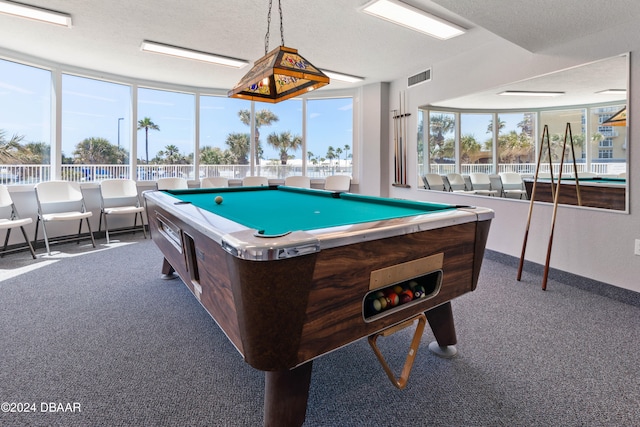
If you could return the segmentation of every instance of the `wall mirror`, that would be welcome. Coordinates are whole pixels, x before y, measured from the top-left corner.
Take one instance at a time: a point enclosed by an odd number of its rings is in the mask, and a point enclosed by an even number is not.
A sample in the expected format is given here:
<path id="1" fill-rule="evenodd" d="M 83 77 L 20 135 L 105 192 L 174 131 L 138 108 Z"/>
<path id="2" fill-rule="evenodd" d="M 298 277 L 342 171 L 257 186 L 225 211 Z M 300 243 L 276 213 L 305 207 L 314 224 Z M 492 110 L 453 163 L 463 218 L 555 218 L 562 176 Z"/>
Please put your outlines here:
<path id="1" fill-rule="evenodd" d="M 418 117 L 418 186 L 433 191 L 443 190 L 439 183 L 429 185 L 427 178 L 444 177 L 444 191 L 454 190 L 469 196 L 486 196 L 492 194 L 499 197 L 520 198 L 519 192 L 502 192 L 500 174 L 515 172 L 523 179 L 523 189 L 531 191 L 532 179 L 535 174 L 540 141 L 546 124 L 548 131 L 550 149 L 545 148 L 539 170 L 539 180 L 536 186 L 536 200 L 551 201 L 550 184 L 543 181 L 551 174 L 557 178 L 559 173 L 565 136 L 570 129 L 574 149 L 567 143 L 562 169 L 563 182 L 569 185 L 561 187 L 560 203 L 615 210 L 627 210 L 627 204 L 628 126 L 626 115 L 629 57 L 625 54 L 481 92 L 420 107 Z M 460 174 L 467 185 L 449 186 L 446 179 L 449 174 Z M 476 174 L 488 174 L 492 190 L 498 190 L 497 194 L 484 192 L 489 186 L 478 183 L 479 178 Z M 576 185 L 580 190 L 580 202 L 577 198 Z M 617 115 L 623 120 L 608 121 Z"/>

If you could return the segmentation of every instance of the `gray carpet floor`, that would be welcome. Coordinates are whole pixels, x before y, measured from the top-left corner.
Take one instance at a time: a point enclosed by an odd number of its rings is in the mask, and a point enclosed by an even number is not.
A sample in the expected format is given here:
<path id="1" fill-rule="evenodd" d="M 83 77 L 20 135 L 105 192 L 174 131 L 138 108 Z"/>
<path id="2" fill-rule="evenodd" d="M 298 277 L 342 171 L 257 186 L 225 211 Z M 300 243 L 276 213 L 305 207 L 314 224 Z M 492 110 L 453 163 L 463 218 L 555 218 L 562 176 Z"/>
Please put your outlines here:
<path id="1" fill-rule="evenodd" d="M 249 367 L 180 280 L 160 280 L 161 254 L 151 241 L 125 234 L 109 246 L 98 240 L 98 249 L 74 244 L 54 246 L 55 254 L 32 260 L 26 252 L 7 255 L 0 262 L 0 426 L 261 426 L 264 374 Z M 458 337 L 458 355 L 452 359 L 440 359 L 426 349 L 433 336 L 427 327 L 406 389 L 398 390 L 390 383 L 365 339 L 315 360 L 305 426 L 640 426 L 640 306 L 585 290 L 573 283 L 550 276 L 546 293 L 540 290 L 541 277 L 527 270 L 519 283 L 513 265 L 486 257 L 477 291 L 452 301 Z M 399 373 L 413 332 L 406 330 L 380 340 L 382 351 Z M 15 403 L 10 409 L 19 409 L 19 404 L 35 404 L 35 413 L 5 412 L 4 402 Z M 61 405 L 78 411 L 55 411 Z"/>

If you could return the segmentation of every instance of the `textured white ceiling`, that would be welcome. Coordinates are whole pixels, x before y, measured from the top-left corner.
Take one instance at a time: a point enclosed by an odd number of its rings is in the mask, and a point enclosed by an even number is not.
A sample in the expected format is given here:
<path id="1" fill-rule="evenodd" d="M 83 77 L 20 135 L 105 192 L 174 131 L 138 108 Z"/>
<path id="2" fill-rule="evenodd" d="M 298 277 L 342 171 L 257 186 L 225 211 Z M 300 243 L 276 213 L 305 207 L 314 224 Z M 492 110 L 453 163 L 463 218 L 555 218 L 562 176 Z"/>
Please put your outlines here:
<path id="1" fill-rule="evenodd" d="M 138 80 L 166 82 L 200 88 L 229 90 L 247 71 L 253 62 L 264 54 L 268 0 L 183 0 L 23 0 L 21 2 L 71 14 L 74 26 L 68 29 L 8 16 L 0 15 L 0 49 L 9 55 L 16 53 L 82 69 L 99 70 L 106 75 L 125 76 Z M 560 1 L 546 0 L 514 1 L 506 0 L 404 0 L 415 6 L 469 29 L 466 34 L 444 42 L 362 13 L 359 9 L 369 0 L 282 0 L 284 23 L 284 41 L 317 67 L 364 77 L 364 84 L 405 78 L 455 55 L 463 55 L 491 42 L 513 43 L 532 51 L 541 50 L 640 16 L 640 3 L 636 0 L 566 0 Z M 251 64 L 241 70 L 141 52 L 140 45 L 145 39 L 247 60 Z M 270 50 L 280 44 L 278 1 L 274 1 L 270 34 Z M 352 87 L 348 84 L 333 81 L 326 89 Z"/>

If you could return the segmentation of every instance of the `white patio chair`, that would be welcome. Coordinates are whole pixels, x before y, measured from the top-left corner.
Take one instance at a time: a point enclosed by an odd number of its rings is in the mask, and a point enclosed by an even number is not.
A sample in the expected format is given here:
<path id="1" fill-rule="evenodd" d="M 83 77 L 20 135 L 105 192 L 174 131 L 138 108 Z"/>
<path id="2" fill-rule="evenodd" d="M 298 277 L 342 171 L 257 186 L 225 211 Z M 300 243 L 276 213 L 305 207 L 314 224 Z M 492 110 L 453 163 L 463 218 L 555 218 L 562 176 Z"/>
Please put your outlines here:
<path id="1" fill-rule="evenodd" d="M 14 228 L 20 228 L 21 232 L 33 258 L 36 259 L 35 253 L 25 231 L 24 226 L 32 223 L 32 218 L 20 218 L 18 214 L 8 189 L 5 185 L 0 185 L 0 230 L 6 230 L 6 235 L 3 249 L 0 256 L 4 256 L 5 253 L 15 251 L 13 250 L 7 251 L 8 242 L 10 237 L 11 230 Z"/>
<path id="2" fill-rule="evenodd" d="M 46 224 L 50 222 L 59 221 L 79 221 L 78 235 L 74 240 L 81 240 L 82 220 L 85 219 L 93 247 L 95 248 L 95 242 L 89 219 L 92 215 L 92 212 L 86 210 L 83 195 L 78 184 L 73 182 L 63 181 L 49 181 L 39 183 L 35 185 L 35 190 L 38 208 L 38 218 L 36 224 L 35 236 L 34 241 L 37 241 L 39 224 L 42 223 L 42 226 L 47 253 L 51 256 L 49 235 L 47 235 Z M 60 241 L 67 241 L 72 239 L 64 239 Z"/>
<path id="3" fill-rule="evenodd" d="M 243 178 L 242 182 L 242 186 L 267 186 L 269 185 L 267 177 L 259 176 L 247 176 Z"/>
<path id="4" fill-rule="evenodd" d="M 346 192 L 350 191 L 351 177 L 347 175 L 331 175 L 326 177 L 324 187 L 325 190 L 333 191 L 338 192 Z"/>
<path id="5" fill-rule="evenodd" d="M 202 179 L 201 182 L 200 187 L 203 188 L 223 188 L 228 187 L 228 179 L 225 177 L 216 176 L 218 177 L 207 177 Z"/>
<path id="6" fill-rule="evenodd" d="M 305 176 L 301 176 L 297 175 L 298 176 L 289 176 L 285 178 L 285 186 L 297 187 L 304 188 L 311 188 L 311 181 L 309 177 Z"/>
<path id="7" fill-rule="evenodd" d="M 112 179 L 108 180 L 103 180 L 100 184 L 101 206 L 101 213 L 99 225 L 99 232 L 101 229 L 102 219 L 104 218 L 106 238 L 109 245 L 110 239 L 108 221 L 108 217 L 112 215 L 134 215 L 134 224 L 132 229 L 134 232 L 137 227 L 137 218 L 140 217 L 140 222 L 145 240 L 146 238 L 146 232 L 143 219 L 144 206 L 141 206 L 135 181 L 128 179 Z"/>
<path id="8" fill-rule="evenodd" d="M 177 177 L 167 177 L 163 178 L 158 178 L 156 183 L 158 190 L 167 190 L 184 189 L 188 189 L 188 182 L 185 178 Z"/>

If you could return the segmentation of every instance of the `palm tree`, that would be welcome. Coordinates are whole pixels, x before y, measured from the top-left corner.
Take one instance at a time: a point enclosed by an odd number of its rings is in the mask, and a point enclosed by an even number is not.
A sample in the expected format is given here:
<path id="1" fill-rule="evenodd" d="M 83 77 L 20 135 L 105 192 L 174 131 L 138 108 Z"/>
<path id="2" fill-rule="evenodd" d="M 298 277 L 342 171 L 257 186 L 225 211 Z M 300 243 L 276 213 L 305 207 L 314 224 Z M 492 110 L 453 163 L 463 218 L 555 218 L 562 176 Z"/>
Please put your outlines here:
<path id="1" fill-rule="evenodd" d="M 159 126 L 154 123 L 148 116 L 138 121 L 138 130 L 145 129 L 145 156 L 146 164 L 149 164 L 148 145 L 148 136 L 149 130 L 160 130 Z"/>
<path id="2" fill-rule="evenodd" d="M 262 150 L 260 146 L 260 134 L 259 130 L 261 126 L 268 126 L 275 122 L 279 121 L 278 116 L 268 109 L 265 109 L 255 112 L 254 130 L 255 134 L 255 160 L 257 165 L 262 155 Z M 247 110 L 242 110 L 238 112 L 241 122 L 246 125 L 250 126 L 251 111 Z"/>
<path id="3" fill-rule="evenodd" d="M 289 150 L 297 151 L 302 145 L 302 138 L 298 135 L 292 136 L 291 132 L 286 131 L 279 134 L 273 133 L 268 136 L 267 140 L 268 144 L 275 148 L 279 150 L 281 165 L 286 165 L 289 157 Z"/>
<path id="4" fill-rule="evenodd" d="M 29 164 L 50 164 L 50 145 L 46 143 L 42 142 L 32 142 L 24 145 L 20 151 L 19 156 L 20 163 Z"/>
<path id="5" fill-rule="evenodd" d="M 234 155 L 228 150 L 223 150 L 218 147 L 214 147 L 206 146 L 201 148 L 200 156 L 200 160 L 201 164 L 212 165 L 222 165 L 231 164 L 236 162 Z"/>
<path id="6" fill-rule="evenodd" d="M 74 157 L 74 162 L 78 164 L 112 164 L 117 163 L 118 157 L 118 151 L 117 147 L 104 138 L 95 137 L 85 139 L 76 145 L 76 147 L 73 153 Z"/>
<path id="7" fill-rule="evenodd" d="M 345 153 L 345 161 L 347 161 L 350 155 L 349 152 L 351 149 L 350 145 L 349 144 L 345 144 L 343 148 Z"/>
<path id="8" fill-rule="evenodd" d="M 21 147 L 20 142 L 25 137 L 15 134 L 7 141 L 5 137 L 5 131 L 0 129 L 0 162 L 5 163 L 11 163 L 11 161 L 17 159 L 18 153 Z"/>
<path id="9" fill-rule="evenodd" d="M 248 155 L 250 150 L 250 135 L 245 133 L 232 133 L 227 136 L 225 142 L 228 147 L 230 151 L 235 157 L 237 164 L 245 165 L 249 163 L 248 159 Z"/>
<path id="10" fill-rule="evenodd" d="M 332 161 L 335 157 L 336 158 L 335 150 L 333 146 L 328 146 L 327 150 L 326 157 L 329 161 L 330 167 L 332 162 Z"/>
<path id="11" fill-rule="evenodd" d="M 455 126 L 455 121 L 452 115 L 446 114 L 441 114 L 435 115 L 436 114 L 430 116 L 430 148 L 432 158 L 437 158 L 436 153 L 440 152 L 444 149 L 445 141 L 445 136 L 453 131 Z"/>
<path id="12" fill-rule="evenodd" d="M 178 164 L 182 161 L 182 156 L 180 155 L 178 147 L 174 145 L 169 145 L 165 147 L 164 156 L 165 154 L 166 162 L 169 164 Z"/>

